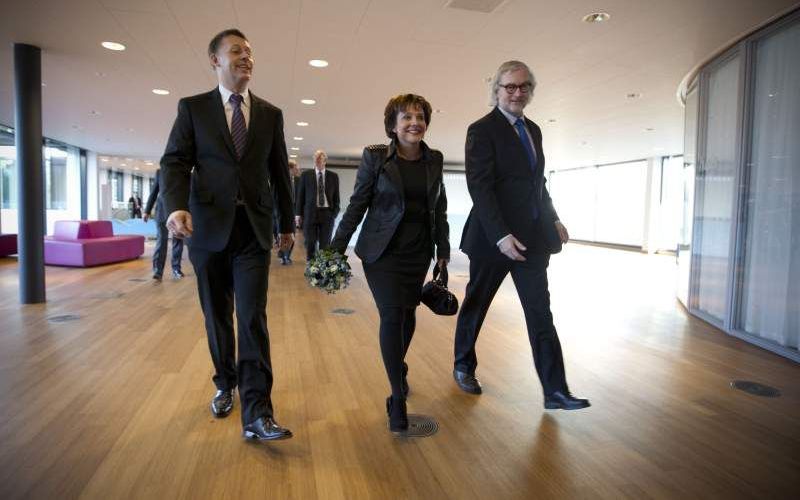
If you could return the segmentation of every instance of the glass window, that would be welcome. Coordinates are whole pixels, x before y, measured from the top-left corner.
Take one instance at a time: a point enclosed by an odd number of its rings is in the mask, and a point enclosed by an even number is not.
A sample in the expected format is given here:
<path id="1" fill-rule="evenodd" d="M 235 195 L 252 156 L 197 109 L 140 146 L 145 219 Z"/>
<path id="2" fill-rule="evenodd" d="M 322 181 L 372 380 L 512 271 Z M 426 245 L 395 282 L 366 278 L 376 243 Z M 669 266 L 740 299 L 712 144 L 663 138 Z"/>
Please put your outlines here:
<path id="1" fill-rule="evenodd" d="M 752 133 L 745 215 L 746 227 L 742 300 L 737 329 L 797 350 L 800 333 L 800 139 L 800 65 L 797 58 L 800 53 L 800 22 L 791 27 L 758 42 L 755 51 Z"/>
<path id="2" fill-rule="evenodd" d="M 46 209 L 51 210 L 63 210 L 67 208 L 67 167 L 68 155 L 67 148 L 47 142 L 44 151 L 43 158 L 45 165 L 45 195 Z"/>
<path id="3" fill-rule="evenodd" d="M 740 58 L 737 56 L 711 70 L 708 80 L 708 101 L 706 124 L 706 140 L 704 162 L 697 171 L 699 192 L 695 213 L 695 237 L 694 250 L 696 257 L 696 281 L 697 293 L 695 306 L 722 324 L 726 320 L 727 302 L 729 254 L 735 185 L 739 97 Z"/>
<path id="4" fill-rule="evenodd" d="M 698 94 L 697 85 L 686 94 L 684 124 L 684 151 L 681 174 L 682 192 L 682 215 L 680 227 L 678 247 L 678 277 L 677 294 L 682 303 L 688 307 L 689 303 L 689 295 L 693 222 L 695 182 L 697 132 L 698 118 Z"/>
<path id="5" fill-rule="evenodd" d="M 123 172 L 117 171 L 109 171 L 109 177 L 111 186 L 112 202 L 119 203 L 126 202 L 123 195 L 124 181 L 124 176 Z"/>

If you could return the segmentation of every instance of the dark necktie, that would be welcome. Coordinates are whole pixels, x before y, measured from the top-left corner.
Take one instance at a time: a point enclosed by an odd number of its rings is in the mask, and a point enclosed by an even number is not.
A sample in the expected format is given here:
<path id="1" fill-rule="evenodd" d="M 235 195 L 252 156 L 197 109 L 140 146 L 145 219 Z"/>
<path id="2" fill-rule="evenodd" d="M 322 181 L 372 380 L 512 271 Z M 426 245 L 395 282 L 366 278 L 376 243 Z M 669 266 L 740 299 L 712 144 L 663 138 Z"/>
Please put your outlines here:
<path id="1" fill-rule="evenodd" d="M 530 167 L 535 179 L 536 179 L 536 173 L 537 161 L 535 153 L 526 129 L 524 119 L 520 117 L 516 121 L 514 125 L 518 133 L 523 145 L 528 158 Z M 533 216 L 534 220 L 538 218 L 538 208 L 536 204 L 534 204 Z"/>
<path id="2" fill-rule="evenodd" d="M 231 134 L 238 159 L 241 159 L 244 151 L 247 135 L 247 129 L 243 114 L 241 107 L 243 100 L 243 96 L 235 93 L 230 96 L 230 100 L 233 110 L 231 125 Z"/>
<path id="3" fill-rule="evenodd" d="M 325 203 L 324 182 L 323 176 L 322 172 L 318 172 L 317 183 L 317 201 L 318 207 L 323 207 Z"/>

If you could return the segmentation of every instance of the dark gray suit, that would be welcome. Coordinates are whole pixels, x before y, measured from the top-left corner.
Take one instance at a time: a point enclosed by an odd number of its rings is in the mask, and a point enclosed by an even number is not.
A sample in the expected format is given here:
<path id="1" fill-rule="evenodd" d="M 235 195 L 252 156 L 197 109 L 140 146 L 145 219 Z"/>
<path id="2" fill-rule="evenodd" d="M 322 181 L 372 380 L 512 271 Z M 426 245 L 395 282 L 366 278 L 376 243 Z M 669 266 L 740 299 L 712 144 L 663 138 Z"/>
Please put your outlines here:
<path id="1" fill-rule="evenodd" d="M 308 261 L 315 255 L 317 246 L 321 249 L 327 249 L 330 243 L 335 221 L 340 209 L 339 179 L 337 174 L 325 168 L 324 177 L 324 189 L 328 207 L 322 208 L 318 206 L 318 173 L 316 168 L 303 171 L 298 181 L 296 204 L 296 214 L 302 217 L 302 226 Z"/>
<path id="2" fill-rule="evenodd" d="M 495 108 L 488 114 L 469 126 L 466 143 L 466 178 L 473 205 L 463 231 L 461 249 L 470 257 L 470 278 L 457 322 L 455 345 L 455 369 L 473 375 L 478 364 L 475 346 L 482 324 L 496 292 L 506 276 L 511 274 L 523 307 L 535 365 L 546 396 L 558 391 L 568 392 L 564 371 L 562 351 L 551 313 L 546 269 L 549 262 L 549 255 L 561 248 L 553 240 L 557 216 L 545 184 L 544 174 L 545 159 L 542 148 L 541 129 L 533 122 L 526 119 L 526 126 L 533 140 L 537 161 L 533 170 L 519 135 L 499 109 Z M 528 249 L 521 253 L 528 259 L 523 262 L 511 260 L 498 250 L 497 241 L 511 233 Z"/>
<path id="3" fill-rule="evenodd" d="M 238 385 L 242 408 L 242 422 L 247 424 L 261 417 L 272 416 L 271 391 L 273 381 L 266 316 L 269 257 L 272 241 L 273 210 L 277 210 L 280 233 L 292 233 L 292 211 L 287 157 L 281 110 L 250 93 L 251 98 L 246 143 L 241 159 L 237 157 L 219 89 L 180 100 L 176 119 L 161 161 L 165 213 L 188 209 L 192 216 L 194 231 L 190 242 L 190 258 L 195 269 L 211 354 L 215 369 L 214 382 L 219 390 L 229 390 Z M 238 361 L 233 326 L 234 299 L 238 326 Z"/>

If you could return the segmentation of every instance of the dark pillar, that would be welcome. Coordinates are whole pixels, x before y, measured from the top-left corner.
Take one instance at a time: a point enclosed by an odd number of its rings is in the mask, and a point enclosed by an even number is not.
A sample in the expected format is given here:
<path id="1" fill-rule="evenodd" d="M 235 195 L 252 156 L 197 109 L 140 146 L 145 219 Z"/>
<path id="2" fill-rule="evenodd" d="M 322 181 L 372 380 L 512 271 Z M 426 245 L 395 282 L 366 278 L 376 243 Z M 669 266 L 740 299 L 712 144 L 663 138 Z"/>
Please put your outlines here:
<path id="1" fill-rule="evenodd" d="M 80 160 L 80 203 L 81 219 L 84 220 L 88 219 L 88 193 L 87 170 L 88 152 L 84 149 L 80 149 L 79 162 Z"/>
<path id="2" fill-rule="evenodd" d="M 19 228 L 18 243 L 20 294 L 20 301 L 24 304 L 41 303 L 45 301 L 44 243 L 43 239 L 45 227 L 44 188 L 42 146 L 41 48 L 29 45 L 16 43 L 14 47 L 15 91 L 15 135 L 18 175 L 18 224 Z"/>

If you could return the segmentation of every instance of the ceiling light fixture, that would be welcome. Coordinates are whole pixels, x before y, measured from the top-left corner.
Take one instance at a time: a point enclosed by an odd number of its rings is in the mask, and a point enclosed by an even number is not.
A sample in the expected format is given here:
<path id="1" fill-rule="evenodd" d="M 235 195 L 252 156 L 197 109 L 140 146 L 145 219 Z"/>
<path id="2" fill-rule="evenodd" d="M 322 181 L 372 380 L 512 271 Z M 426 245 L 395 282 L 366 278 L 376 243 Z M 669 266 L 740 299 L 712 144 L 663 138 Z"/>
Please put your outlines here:
<path id="1" fill-rule="evenodd" d="M 293 140 L 298 141 L 302 141 L 303 139 L 303 137 L 295 136 L 294 135 Z"/>
<path id="2" fill-rule="evenodd" d="M 120 43 L 111 41 L 105 41 L 100 44 L 104 47 L 109 50 L 116 51 L 124 51 L 126 48 L 126 46 Z"/>
<path id="3" fill-rule="evenodd" d="M 629 99 L 636 99 L 641 97 L 642 95 L 641 93 L 637 93 L 633 92 L 635 93 L 629 93 L 625 96 Z"/>
<path id="4" fill-rule="evenodd" d="M 291 158 L 297 158 L 297 155 L 296 154 L 292 154 L 288 156 Z"/>
<path id="5" fill-rule="evenodd" d="M 311 59 L 313 60 L 309 60 L 308 64 L 312 66 L 312 67 L 323 68 L 328 66 L 329 65 L 328 61 L 319 59 Z"/>
<path id="6" fill-rule="evenodd" d="M 305 127 L 309 125 L 309 123 L 308 122 L 300 121 L 295 123 L 297 124 L 296 125 L 301 127 Z"/>
<path id="7" fill-rule="evenodd" d="M 548 123 L 555 123 L 557 120 L 553 118 L 547 120 Z"/>
<path id="8" fill-rule="evenodd" d="M 298 151 L 301 149 L 298 147 L 291 147 L 290 149 L 293 151 Z"/>
<path id="9" fill-rule="evenodd" d="M 312 105 L 316 104 L 316 100 L 315 99 L 311 99 L 305 98 L 307 99 L 302 99 L 299 101 L 303 104 L 308 105 Z"/>
<path id="10" fill-rule="evenodd" d="M 169 95 L 169 90 L 157 88 L 153 88 L 151 92 L 157 95 Z"/>
<path id="11" fill-rule="evenodd" d="M 121 163 L 120 165 L 121 167 L 125 167 L 128 165 L 124 163 Z"/>
<path id="12" fill-rule="evenodd" d="M 583 17 L 583 21 L 589 23 L 598 23 L 607 21 L 611 18 L 609 14 L 604 12 L 598 12 L 592 13 L 587 15 Z"/>

